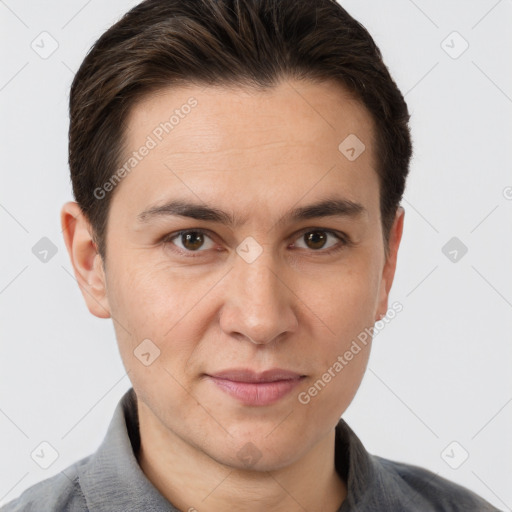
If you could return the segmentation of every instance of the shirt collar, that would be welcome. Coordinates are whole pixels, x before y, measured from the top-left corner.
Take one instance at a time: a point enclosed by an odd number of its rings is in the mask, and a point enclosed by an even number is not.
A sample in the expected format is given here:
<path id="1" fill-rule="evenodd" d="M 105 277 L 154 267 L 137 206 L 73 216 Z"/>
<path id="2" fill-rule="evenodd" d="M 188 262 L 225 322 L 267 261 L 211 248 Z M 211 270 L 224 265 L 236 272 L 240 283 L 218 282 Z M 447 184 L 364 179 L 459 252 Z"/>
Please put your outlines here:
<path id="1" fill-rule="evenodd" d="M 112 512 L 122 510 L 142 510 L 150 512 L 164 511 L 178 512 L 160 492 L 155 488 L 142 471 L 135 456 L 140 444 L 136 397 L 133 387 L 124 394 L 117 406 L 103 442 L 87 464 L 79 468 L 79 482 L 89 509 L 101 512 Z"/>
<path id="2" fill-rule="evenodd" d="M 132 387 L 121 399 L 117 406 L 105 437 L 97 451 L 82 465 L 78 468 L 79 482 L 89 509 L 101 512 L 110 512 L 122 510 L 144 510 L 150 512 L 164 511 L 179 512 L 150 482 L 140 468 L 136 456 L 140 446 L 139 426 L 137 408 L 137 398 Z M 365 495 L 378 475 L 374 458 L 368 453 L 356 435 L 344 420 L 340 419 L 336 427 L 335 442 L 335 465 L 336 469 L 347 485 L 348 495 L 338 512 L 344 512 L 359 504 L 361 497 Z"/>

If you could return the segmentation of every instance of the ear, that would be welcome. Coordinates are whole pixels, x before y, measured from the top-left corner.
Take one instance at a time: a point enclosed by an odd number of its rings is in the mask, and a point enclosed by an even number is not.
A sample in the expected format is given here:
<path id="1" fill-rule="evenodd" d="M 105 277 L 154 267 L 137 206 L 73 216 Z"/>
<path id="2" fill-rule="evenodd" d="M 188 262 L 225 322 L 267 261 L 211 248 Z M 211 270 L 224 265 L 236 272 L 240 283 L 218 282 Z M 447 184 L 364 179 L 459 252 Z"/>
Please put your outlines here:
<path id="1" fill-rule="evenodd" d="M 384 266 L 380 286 L 380 292 L 375 321 L 379 320 L 385 316 L 388 309 L 388 302 L 389 294 L 393 281 L 395 273 L 397 261 L 397 254 L 402 236 L 405 211 L 403 207 L 399 206 L 397 210 L 393 224 L 390 231 L 388 249 L 388 254 Z"/>
<path id="2" fill-rule="evenodd" d="M 100 318 L 109 318 L 111 315 L 107 297 L 106 283 L 102 259 L 91 236 L 92 229 L 90 224 L 76 202 L 66 202 L 61 209 L 61 223 L 65 243 L 74 271 L 75 276 L 89 311 L 94 315 Z"/>

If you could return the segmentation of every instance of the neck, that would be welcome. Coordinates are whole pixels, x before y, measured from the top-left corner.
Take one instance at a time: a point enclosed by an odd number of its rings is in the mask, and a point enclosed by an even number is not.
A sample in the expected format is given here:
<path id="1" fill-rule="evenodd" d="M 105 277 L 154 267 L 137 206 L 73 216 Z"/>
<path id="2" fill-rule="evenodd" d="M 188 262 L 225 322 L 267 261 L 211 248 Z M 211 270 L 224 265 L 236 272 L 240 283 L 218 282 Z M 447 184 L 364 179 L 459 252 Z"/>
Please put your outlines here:
<path id="1" fill-rule="evenodd" d="M 303 457 L 288 466 L 270 471 L 254 471 L 230 467 L 220 463 L 167 429 L 143 405 L 139 409 L 139 419 L 141 442 L 138 458 L 141 469 L 160 493 L 178 509 L 190 512 L 206 510 L 210 512 L 219 512 L 232 509 L 248 512 L 265 510 L 269 512 L 337 512 L 347 494 L 346 485 L 335 470 L 334 457 L 335 432 L 334 428 Z"/>

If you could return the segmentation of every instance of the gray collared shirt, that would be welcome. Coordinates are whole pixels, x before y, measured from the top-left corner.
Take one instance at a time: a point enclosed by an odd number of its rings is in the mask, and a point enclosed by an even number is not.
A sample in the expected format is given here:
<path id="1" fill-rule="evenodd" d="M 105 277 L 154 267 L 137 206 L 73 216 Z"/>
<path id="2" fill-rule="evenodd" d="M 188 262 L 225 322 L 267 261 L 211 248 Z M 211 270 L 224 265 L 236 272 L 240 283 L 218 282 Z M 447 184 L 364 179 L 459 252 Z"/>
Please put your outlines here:
<path id="1" fill-rule="evenodd" d="M 0 512 L 30 511 L 45 512 L 62 511 L 77 512 L 96 511 L 179 512 L 151 483 L 139 467 L 136 456 L 140 443 L 135 392 L 132 387 L 120 400 L 103 442 L 95 453 L 77 462 L 60 473 L 29 488 L 19 497 L 1 508 Z M 393 461 L 369 454 L 345 421 L 341 419 L 336 427 L 335 456 L 336 469 L 347 484 L 348 494 L 338 512 L 422 511 L 483 512 L 498 510 L 468 489 L 446 480 L 423 468 Z M 190 510 L 207 510 L 199 496 L 197 503 L 190 503 Z"/>

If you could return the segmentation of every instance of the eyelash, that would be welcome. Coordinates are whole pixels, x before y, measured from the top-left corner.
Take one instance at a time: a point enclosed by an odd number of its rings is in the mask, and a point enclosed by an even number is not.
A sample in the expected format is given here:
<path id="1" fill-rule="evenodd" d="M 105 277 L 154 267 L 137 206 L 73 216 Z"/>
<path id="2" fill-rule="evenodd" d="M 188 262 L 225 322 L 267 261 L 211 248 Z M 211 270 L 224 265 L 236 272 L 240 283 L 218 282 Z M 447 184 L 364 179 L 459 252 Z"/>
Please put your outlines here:
<path id="1" fill-rule="evenodd" d="M 330 255 L 336 253 L 349 246 L 354 245 L 348 237 L 342 233 L 322 228 L 317 228 L 316 227 L 303 229 L 298 233 L 296 238 L 299 238 L 307 233 L 318 231 L 330 234 L 336 237 L 341 242 L 326 250 L 311 250 L 311 252 L 323 255 Z M 184 251 L 172 243 L 173 240 L 187 233 L 199 233 L 207 236 L 212 239 L 212 233 L 208 230 L 198 228 L 194 229 L 188 229 L 166 235 L 160 241 L 166 245 L 170 244 L 173 246 L 172 250 L 177 253 L 186 257 L 200 257 L 202 253 L 207 251 Z"/>

